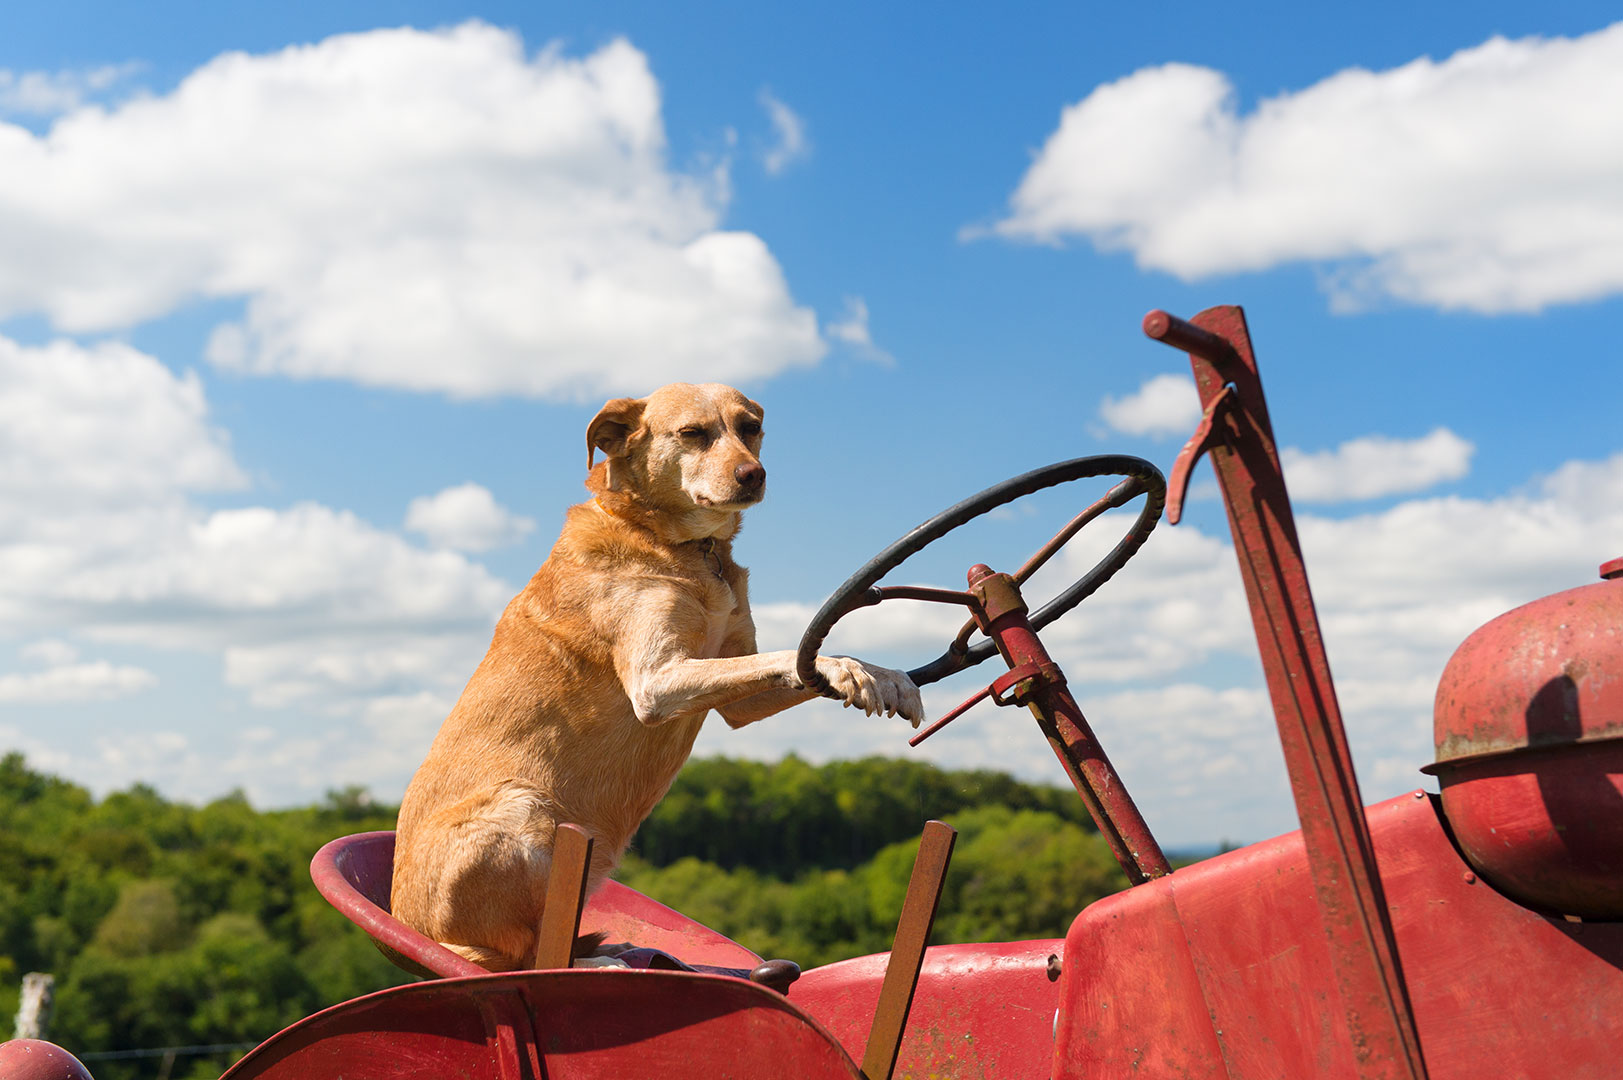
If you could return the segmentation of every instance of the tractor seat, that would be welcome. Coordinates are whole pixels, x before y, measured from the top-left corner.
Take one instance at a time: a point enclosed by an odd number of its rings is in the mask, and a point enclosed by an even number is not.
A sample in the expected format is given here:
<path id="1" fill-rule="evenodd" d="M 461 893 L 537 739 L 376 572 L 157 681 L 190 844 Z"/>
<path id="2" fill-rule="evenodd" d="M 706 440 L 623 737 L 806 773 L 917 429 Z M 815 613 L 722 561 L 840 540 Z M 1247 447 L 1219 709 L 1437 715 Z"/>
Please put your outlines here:
<path id="1" fill-rule="evenodd" d="M 329 903 L 367 933 L 385 956 L 402 969 L 428 979 L 484 974 L 488 972 L 394 918 L 389 911 L 395 836 L 391 830 L 344 836 L 323 846 L 312 860 L 311 875 L 316 888 Z M 763 961 L 758 955 L 721 934 L 613 880 L 605 881 L 581 914 L 581 933 L 603 932 L 609 941 L 630 941 L 638 947 L 633 966 L 669 967 L 741 976 L 784 992 L 799 974 L 799 967 L 788 961 Z"/>

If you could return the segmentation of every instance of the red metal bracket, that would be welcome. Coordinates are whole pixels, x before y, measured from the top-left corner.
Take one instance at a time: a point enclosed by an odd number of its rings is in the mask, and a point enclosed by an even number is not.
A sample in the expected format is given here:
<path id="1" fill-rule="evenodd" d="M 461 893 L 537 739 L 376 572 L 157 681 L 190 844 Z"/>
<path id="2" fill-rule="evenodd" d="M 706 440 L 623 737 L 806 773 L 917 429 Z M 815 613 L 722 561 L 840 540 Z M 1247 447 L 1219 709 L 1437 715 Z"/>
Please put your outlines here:
<path id="1" fill-rule="evenodd" d="M 1064 686 L 1067 681 L 1058 666 L 1051 662 L 1028 661 L 1012 668 L 993 682 L 988 689 L 991 698 L 998 706 L 1027 705 L 1041 689 Z"/>
<path id="2" fill-rule="evenodd" d="M 1225 444 L 1222 422 L 1234 400 L 1233 387 L 1225 385 L 1206 407 L 1196 430 L 1180 451 L 1175 461 L 1169 478 L 1166 516 L 1169 524 L 1175 525 L 1179 523 L 1193 468 L 1202 455 L 1217 446 Z"/>

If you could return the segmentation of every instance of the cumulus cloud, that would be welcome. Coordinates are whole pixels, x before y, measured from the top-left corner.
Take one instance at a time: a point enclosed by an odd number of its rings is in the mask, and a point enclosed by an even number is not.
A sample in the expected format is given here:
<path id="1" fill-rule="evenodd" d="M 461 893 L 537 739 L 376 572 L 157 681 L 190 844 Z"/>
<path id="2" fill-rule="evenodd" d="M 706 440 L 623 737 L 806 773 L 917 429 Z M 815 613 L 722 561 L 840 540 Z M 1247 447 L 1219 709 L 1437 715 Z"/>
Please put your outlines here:
<path id="1" fill-rule="evenodd" d="M 193 501 L 194 493 L 239 487 L 244 481 L 223 434 L 211 426 L 201 386 L 193 375 L 176 376 L 156 360 L 124 345 L 85 347 L 63 342 L 27 348 L 0 337 L 0 377 L 9 389 L 0 399 L 0 634 L 74 634 L 223 654 L 229 680 L 261 700 L 282 703 L 330 686 L 356 693 L 399 686 L 375 652 L 392 644 L 396 669 L 415 661 L 432 673 L 448 654 L 473 658 L 511 590 L 459 553 L 423 550 L 344 511 L 312 503 L 207 511 Z M 99 663 L 77 664 L 74 646 L 49 637 L 26 648 L 26 657 L 52 665 L 53 673 L 16 676 L 4 692 L 8 697 L 128 692 L 150 685 L 144 672 Z"/>
<path id="2" fill-rule="evenodd" d="M 567 399 L 637 389 L 679 371 L 692 378 L 742 381 L 817 361 L 825 349 L 813 312 L 794 303 L 774 256 L 758 236 L 720 227 L 727 189 L 725 174 L 680 172 L 668 166 L 659 88 L 642 53 L 622 39 L 578 59 L 552 47 L 528 57 L 518 36 L 477 22 L 442 31 L 384 30 L 341 36 L 267 55 L 225 54 L 197 69 L 168 94 L 72 111 L 41 135 L 0 122 L 0 317 L 38 311 L 69 333 L 120 329 L 167 313 L 197 298 L 244 298 L 246 313 L 213 333 L 209 359 L 234 371 L 335 378 L 465 396 L 511 393 Z"/>
<path id="3" fill-rule="evenodd" d="M 489 490 L 478 484 L 471 482 L 443 490 L 435 495 L 412 499 L 405 520 L 405 529 L 424 535 L 435 547 L 475 552 L 480 552 L 518 542 L 535 528 L 535 520 L 515 514 L 499 504 Z"/>
<path id="4" fill-rule="evenodd" d="M 1191 279 L 1300 262 L 1320 265 L 1335 307 L 1348 311 L 1380 298 L 1483 313 L 1524 312 L 1612 295 L 1623 289 L 1623 147 L 1615 103 L 1623 93 L 1623 23 L 1578 38 L 1493 39 L 1438 62 L 1426 57 L 1384 72 L 1347 68 L 1310 87 L 1269 98 L 1242 114 L 1230 79 L 1218 71 L 1178 63 L 1142 69 L 1071 104 L 1010 199 L 1010 212 L 993 230 L 1006 237 L 1045 242 L 1084 235 L 1104 250 L 1129 250 L 1140 265 Z"/>
<path id="5" fill-rule="evenodd" d="M 1135 392 L 1118 399 L 1108 395 L 1103 398 L 1099 411 L 1100 417 L 1111 430 L 1133 435 L 1172 436 L 1187 437 L 1199 422 L 1202 414 L 1198 393 L 1191 377 L 1164 373 L 1149 379 Z"/>
<path id="6" fill-rule="evenodd" d="M 1281 450 L 1281 460 L 1292 498 L 1305 502 L 1336 502 L 1423 491 L 1445 481 L 1460 479 L 1468 473 L 1475 445 L 1443 427 L 1417 439 L 1405 440 L 1379 436 L 1368 436 L 1350 440 L 1331 450 L 1308 453 L 1292 447 Z"/>
<path id="7" fill-rule="evenodd" d="M 6 527 L 8 514 L 37 519 L 52 511 L 105 509 L 150 504 L 175 493 L 240 489 L 247 481 L 232 458 L 227 436 L 208 422 L 202 385 L 192 373 L 177 378 L 156 360 L 120 343 L 106 343 L 85 348 L 66 341 L 28 348 L 0 336 L 0 383 L 7 389 L 0 397 L 0 531 Z M 12 529 L 41 524 L 12 520 Z"/>
<path id="8" fill-rule="evenodd" d="M 808 156 L 810 152 L 810 146 L 801 117 L 767 90 L 763 90 L 760 95 L 760 101 L 771 122 L 775 141 L 763 154 L 763 166 L 768 173 L 775 176 L 780 174 L 791 164 Z"/>

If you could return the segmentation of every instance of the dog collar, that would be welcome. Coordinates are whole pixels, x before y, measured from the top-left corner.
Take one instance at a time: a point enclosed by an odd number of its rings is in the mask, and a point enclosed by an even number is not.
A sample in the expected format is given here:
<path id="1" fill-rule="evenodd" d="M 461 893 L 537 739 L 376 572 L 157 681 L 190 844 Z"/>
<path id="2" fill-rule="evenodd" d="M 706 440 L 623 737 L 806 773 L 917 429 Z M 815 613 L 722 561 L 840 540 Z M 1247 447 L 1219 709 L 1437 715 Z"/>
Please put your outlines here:
<path id="1" fill-rule="evenodd" d="M 706 537 L 702 543 L 702 551 L 707 564 L 717 578 L 725 583 L 725 579 L 721 557 L 716 551 L 716 542 L 714 537 Z"/>

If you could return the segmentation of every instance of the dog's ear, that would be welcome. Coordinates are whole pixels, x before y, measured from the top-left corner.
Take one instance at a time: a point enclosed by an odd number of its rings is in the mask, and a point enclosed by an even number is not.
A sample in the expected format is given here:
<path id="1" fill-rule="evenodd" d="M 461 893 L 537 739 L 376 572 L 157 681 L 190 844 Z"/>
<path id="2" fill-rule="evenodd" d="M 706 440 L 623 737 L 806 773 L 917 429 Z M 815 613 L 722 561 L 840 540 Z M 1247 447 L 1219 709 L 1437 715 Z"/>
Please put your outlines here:
<path id="1" fill-rule="evenodd" d="M 620 398 L 608 401 L 587 427 L 588 463 L 589 469 L 596 450 L 601 449 L 609 458 L 625 455 L 629 435 L 640 426 L 645 406 L 645 399 Z"/>

